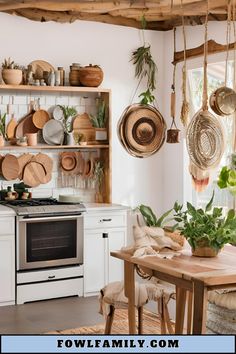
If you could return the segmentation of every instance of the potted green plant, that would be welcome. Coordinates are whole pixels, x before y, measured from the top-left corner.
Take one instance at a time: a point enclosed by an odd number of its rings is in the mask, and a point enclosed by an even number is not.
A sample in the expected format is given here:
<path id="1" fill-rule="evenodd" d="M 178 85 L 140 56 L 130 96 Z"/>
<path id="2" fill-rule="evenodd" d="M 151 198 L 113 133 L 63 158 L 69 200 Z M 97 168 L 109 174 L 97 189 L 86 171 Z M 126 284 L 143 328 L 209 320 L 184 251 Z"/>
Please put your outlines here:
<path id="1" fill-rule="evenodd" d="M 210 257 L 216 256 L 226 243 L 236 242 L 236 218 L 234 209 L 229 210 L 226 216 L 223 216 L 222 208 L 217 207 L 213 207 L 214 192 L 211 199 L 204 209 L 201 208 L 197 209 L 191 203 L 187 202 L 187 209 L 183 211 L 183 205 L 180 205 L 176 202 L 174 206 L 174 219 L 178 224 L 177 228 L 185 238 L 186 238 L 192 249 L 192 254 L 195 256 Z"/>
<path id="2" fill-rule="evenodd" d="M 106 102 L 105 104 L 104 100 L 98 99 L 97 102 L 97 111 L 96 115 L 92 115 L 92 114 L 89 115 L 92 125 L 95 129 L 95 140 L 99 141 L 102 140 L 102 141 L 107 140 L 106 117 Z"/>
<path id="3" fill-rule="evenodd" d="M 10 59 L 12 58 L 8 58 L 7 60 L 6 58 L 2 64 L 2 78 L 5 84 L 13 85 L 17 85 L 21 84 L 23 78 L 23 74 L 18 64 L 14 63 L 15 62 Z"/>
<path id="4" fill-rule="evenodd" d="M 6 132 L 6 114 L 5 112 L 2 116 L 0 113 L 0 146 L 4 146 L 5 142 Z"/>
<path id="5" fill-rule="evenodd" d="M 62 108 L 63 114 L 62 121 L 64 129 L 65 137 L 65 139 L 64 140 L 66 145 L 73 145 L 74 143 L 74 138 L 72 130 L 72 120 L 77 114 L 77 113 L 76 109 L 72 106 L 70 106 L 60 105 L 61 110 Z"/>

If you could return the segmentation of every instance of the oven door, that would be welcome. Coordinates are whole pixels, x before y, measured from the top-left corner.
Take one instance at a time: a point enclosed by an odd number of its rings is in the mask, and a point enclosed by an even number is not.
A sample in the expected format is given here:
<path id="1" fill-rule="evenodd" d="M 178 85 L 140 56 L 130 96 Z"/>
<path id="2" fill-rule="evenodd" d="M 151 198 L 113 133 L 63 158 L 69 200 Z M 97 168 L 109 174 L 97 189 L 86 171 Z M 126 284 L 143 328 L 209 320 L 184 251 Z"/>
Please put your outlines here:
<path id="1" fill-rule="evenodd" d="M 75 216 L 65 216 L 26 218 L 19 217 L 17 225 L 17 270 L 35 269 L 67 265 L 82 264 L 83 262 L 83 215 L 77 215 Z"/>

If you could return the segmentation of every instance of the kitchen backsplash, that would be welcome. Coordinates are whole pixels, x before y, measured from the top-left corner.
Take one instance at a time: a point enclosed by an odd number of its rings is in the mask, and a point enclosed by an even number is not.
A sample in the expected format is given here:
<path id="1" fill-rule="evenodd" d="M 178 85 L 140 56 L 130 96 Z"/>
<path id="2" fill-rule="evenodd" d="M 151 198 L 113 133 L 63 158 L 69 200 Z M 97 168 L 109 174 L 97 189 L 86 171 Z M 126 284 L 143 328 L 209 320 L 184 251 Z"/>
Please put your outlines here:
<path id="1" fill-rule="evenodd" d="M 4 94 L 0 96 L 0 109 L 3 115 L 7 110 L 7 106 L 10 102 L 10 113 L 7 119 L 7 123 L 13 113 L 17 121 L 29 112 L 29 106 L 30 102 L 35 100 L 40 99 L 40 108 L 46 110 L 51 113 L 55 105 L 63 105 L 74 106 L 79 114 L 86 112 L 93 115 L 96 111 L 96 103 L 97 93 L 80 94 L 76 93 L 64 94 L 50 94 L 44 95 L 35 93 L 31 95 L 18 94 L 13 96 Z M 91 202 L 95 200 L 95 191 L 93 187 L 93 183 L 82 184 L 79 177 L 62 176 L 59 166 L 59 153 L 63 151 L 63 149 L 34 149 L 22 148 L 18 150 L 16 146 L 15 150 L 10 149 L 4 151 L 0 149 L 0 154 L 5 155 L 8 153 L 17 156 L 27 152 L 34 154 L 41 152 L 50 156 L 53 160 L 53 167 L 52 178 L 50 182 L 46 184 L 42 184 L 38 187 L 29 189 L 32 193 L 33 197 L 53 197 L 57 198 L 59 194 L 79 194 L 83 201 Z M 91 152 L 94 157 L 99 157 L 99 150 L 89 150 L 83 149 L 83 156 L 86 160 Z M 8 181 L 0 177 L 1 188 L 5 189 L 8 186 L 18 182 L 20 180 Z M 71 148 L 70 151 L 74 151 Z"/>

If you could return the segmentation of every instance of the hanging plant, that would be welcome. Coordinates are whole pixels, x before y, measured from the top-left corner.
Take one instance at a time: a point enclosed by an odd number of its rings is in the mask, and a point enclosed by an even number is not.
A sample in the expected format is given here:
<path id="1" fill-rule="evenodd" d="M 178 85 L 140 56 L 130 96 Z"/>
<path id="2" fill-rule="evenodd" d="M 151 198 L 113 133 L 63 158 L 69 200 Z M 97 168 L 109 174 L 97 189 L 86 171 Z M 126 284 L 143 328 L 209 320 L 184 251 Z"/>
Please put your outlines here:
<path id="1" fill-rule="evenodd" d="M 151 46 L 145 44 L 145 41 L 143 37 L 143 42 L 144 42 L 143 46 L 139 47 L 134 52 L 133 50 L 131 60 L 135 67 L 135 76 L 139 81 L 139 85 L 143 78 L 147 78 L 147 89 L 138 96 L 142 98 L 140 103 L 145 104 L 153 103 L 155 99 L 154 95 L 152 93 L 156 87 L 156 75 L 158 70 L 156 64 L 153 59 L 151 52 Z M 143 31 L 146 26 L 146 21 L 144 15 L 141 20 L 142 26 Z"/>

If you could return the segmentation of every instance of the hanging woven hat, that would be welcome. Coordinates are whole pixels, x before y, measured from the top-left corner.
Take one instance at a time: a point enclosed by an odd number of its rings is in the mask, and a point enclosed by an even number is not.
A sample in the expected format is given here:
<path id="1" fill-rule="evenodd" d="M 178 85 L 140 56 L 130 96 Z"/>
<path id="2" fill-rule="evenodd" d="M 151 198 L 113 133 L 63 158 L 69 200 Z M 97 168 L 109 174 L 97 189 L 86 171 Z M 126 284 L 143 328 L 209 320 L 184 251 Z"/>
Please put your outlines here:
<path id="1" fill-rule="evenodd" d="M 150 105 L 132 104 L 124 111 L 118 123 L 118 135 L 121 142 L 124 148 L 133 156 L 142 158 L 150 156 L 159 150 L 163 144 L 165 139 L 166 125 L 164 120 L 162 116 L 158 110 L 154 107 Z"/>

